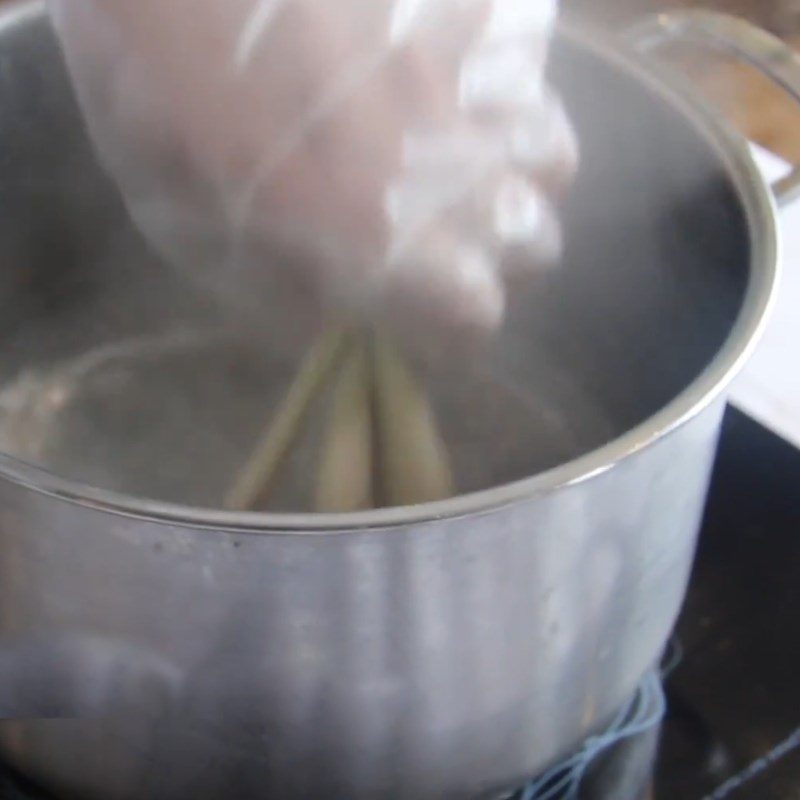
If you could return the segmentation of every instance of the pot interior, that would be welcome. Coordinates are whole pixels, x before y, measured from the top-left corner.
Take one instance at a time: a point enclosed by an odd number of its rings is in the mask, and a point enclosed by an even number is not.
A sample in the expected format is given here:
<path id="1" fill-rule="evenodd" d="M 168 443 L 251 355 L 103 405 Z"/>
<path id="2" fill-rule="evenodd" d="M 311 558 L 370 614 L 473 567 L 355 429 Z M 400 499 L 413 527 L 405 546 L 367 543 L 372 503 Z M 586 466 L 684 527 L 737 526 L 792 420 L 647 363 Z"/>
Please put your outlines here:
<path id="1" fill-rule="evenodd" d="M 0 195 L 0 450 L 73 480 L 147 498 L 215 508 L 286 389 L 297 366 L 297 349 L 280 324 L 257 326 L 193 273 L 160 263 L 132 227 L 116 191 L 98 167 L 68 83 L 57 44 L 43 16 L 4 29 L 0 38 L 4 68 L 0 81 Z M 565 207 L 567 247 L 563 265 L 514 298 L 508 327 L 491 356 L 474 364 L 441 366 L 432 380 L 432 394 L 462 493 L 531 476 L 603 445 L 659 411 L 695 380 L 723 346 L 742 308 L 751 269 L 751 247 L 745 210 L 719 155 L 697 126 L 631 71 L 566 39 L 557 46 L 552 72 L 578 128 L 584 166 Z M 311 423 L 274 500 L 274 510 L 304 510 L 312 490 L 322 413 Z"/>

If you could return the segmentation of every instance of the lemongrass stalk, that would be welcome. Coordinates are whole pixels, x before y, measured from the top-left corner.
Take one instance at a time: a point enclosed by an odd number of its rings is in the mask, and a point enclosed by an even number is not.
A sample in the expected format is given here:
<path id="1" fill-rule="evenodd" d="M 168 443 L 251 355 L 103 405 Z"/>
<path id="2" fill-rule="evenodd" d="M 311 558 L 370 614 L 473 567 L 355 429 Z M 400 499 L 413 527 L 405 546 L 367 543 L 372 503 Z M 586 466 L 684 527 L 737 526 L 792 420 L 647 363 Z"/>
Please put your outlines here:
<path id="1" fill-rule="evenodd" d="M 372 387 L 372 373 L 367 342 L 362 340 L 357 343 L 347 356 L 338 375 L 332 399 L 331 408 L 321 452 L 314 509 L 319 512 L 347 512 L 374 508 L 373 486 Z"/>
<path id="2" fill-rule="evenodd" d="M 447 451 L 436 421 L 434 412 L 424 390 L 397 349 L 385 337 L 377 336 L 374 345 L 374 361 L 377 433 L 380 446 L 380 470 L 384 503 L 393 506 L 411 505 L 448 498 L 454 495 L 454 480 Z"/>
<path id="3" fill-rule="evenodd" d="M 256 505 L 265 501 L 309 413 L 314 400 L 322 391 L 342 360 L 352 338 L 345 329 L 339 329 L 321 337 L 308 353 L 282 403 L 261 436 L 250 459 L 236 479 L 225 499 L 225 507 L 232 510 L 252 510 Z"/>

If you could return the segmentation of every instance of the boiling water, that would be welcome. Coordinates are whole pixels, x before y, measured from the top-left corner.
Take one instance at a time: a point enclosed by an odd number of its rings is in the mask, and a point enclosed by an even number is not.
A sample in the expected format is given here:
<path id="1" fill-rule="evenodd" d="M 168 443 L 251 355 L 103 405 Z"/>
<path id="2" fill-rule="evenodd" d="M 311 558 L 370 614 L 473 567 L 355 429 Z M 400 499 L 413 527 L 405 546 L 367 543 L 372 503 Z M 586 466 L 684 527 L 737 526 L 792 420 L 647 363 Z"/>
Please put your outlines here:
<path id="1" fill-rule="evenodd" d="M 149 499 L 218 508 L 286 392 L 298 366 L 295 355 L 265 351 L 264 345 L 226 334 L 180 332 L 167 337 L 133 340 L 103 347 L 55 367 L 21 373 L 0 392 L 0 449 L 15 457 L 92 486 Z M 588 402 L 580 388 L 548 367 L 541 366 L 543 392 L 514 390 L 512 380 L 454 368 L 438 374 L 430 384 L 433 403 L 452 462 L 458 490 L 465 493 L 522 478 L 566 461 L 611 438 L 611 428 L 596 404 Z M 286 465 L 269 507 L 281 511 L 309 510 L 313 496 L 320 441 L 328 404 L 322 395 Z"/>

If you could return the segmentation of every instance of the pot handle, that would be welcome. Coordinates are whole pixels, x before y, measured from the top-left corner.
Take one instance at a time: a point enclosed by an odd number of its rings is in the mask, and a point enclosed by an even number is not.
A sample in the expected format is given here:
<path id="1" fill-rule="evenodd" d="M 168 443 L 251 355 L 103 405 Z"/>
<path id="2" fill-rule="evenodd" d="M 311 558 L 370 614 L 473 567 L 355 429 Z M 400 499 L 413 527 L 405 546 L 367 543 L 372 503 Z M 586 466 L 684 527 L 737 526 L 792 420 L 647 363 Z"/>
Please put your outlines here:
<path id="1" fill-rule="evenodd" d="M 677 10 L 651 16 L 629 29 L 625 37 L 636 50 L 646 53 L 668 44 L 678 42 L 700 44 L 733 54 L 754 67 L 785 91 L 800 106 L 800 56 L 777 37 L 738 17 L 719 12 L 700 10 Z M 790 174 L 773 184 L 773 190 L 779 205 L 784 206 L 800 198 L 800 167 L 796 167 Z"/>

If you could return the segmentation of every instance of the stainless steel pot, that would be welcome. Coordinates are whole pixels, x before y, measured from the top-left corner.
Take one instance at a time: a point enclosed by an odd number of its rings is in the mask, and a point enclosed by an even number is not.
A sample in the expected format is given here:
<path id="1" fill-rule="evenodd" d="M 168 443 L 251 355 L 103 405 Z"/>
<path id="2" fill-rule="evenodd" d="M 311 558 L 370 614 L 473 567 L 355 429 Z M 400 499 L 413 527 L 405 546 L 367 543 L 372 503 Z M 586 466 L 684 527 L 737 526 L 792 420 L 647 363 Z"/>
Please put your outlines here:
<path id="1" fill-rule="evenodd" d="M 765 318 L 776 276 L 774 207 L 744 146 L 708 111 L 624 49 L 565 32 L 557 48 L 555 70 L 581 134 L 585 167 L 568 209 L 568 264 L 517 304 L 497 359 L 537 403 L 528 429 L 497 430 L 495 454 L 462 448 L 461 462 L 491 463 L 496 479 L 533 475 L 429 506 L 338 516 L 221 513 L 202 508 L 204 496 L 232 463 L 206 432 L 256 413 L 240 399 L 271 382 L 248 361 L 247 348 L 200 351 L 185 371 L 182 360 L 148 362 L 149 345 L 108 344 L 168 336 L 178 323 L 210 332 L 220 320 L 203 292 L 157 263 L 129 226 L 118 198 L 95 165 L 40 3 L 6 9 L 0 21 L 0 196 L 2 427 L 8 453 L 0 461 L 0 710 L 18 719 L 0 727 L 3 752 L 16 767 L 65 796 L 103 800 L 208 800 L 227 797 L 449 799 L 492 795 L 547 767 L 608 721 L 660 655 L 684 596 L 728 383 L 750 351 Z M 222 415 L 203 416 L 209 404 L 191 402 L 211 387 L 231 385 Z M 110 401 L 133 397 L 121 419 L 104 427 Z M 168 455 L 189 438 L 196 444 L 174 462 Z M 466 412 L 452 423 L 471 442 Z M 516 463 L 501 462 L 513 439 Z"/>

